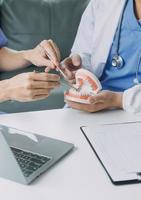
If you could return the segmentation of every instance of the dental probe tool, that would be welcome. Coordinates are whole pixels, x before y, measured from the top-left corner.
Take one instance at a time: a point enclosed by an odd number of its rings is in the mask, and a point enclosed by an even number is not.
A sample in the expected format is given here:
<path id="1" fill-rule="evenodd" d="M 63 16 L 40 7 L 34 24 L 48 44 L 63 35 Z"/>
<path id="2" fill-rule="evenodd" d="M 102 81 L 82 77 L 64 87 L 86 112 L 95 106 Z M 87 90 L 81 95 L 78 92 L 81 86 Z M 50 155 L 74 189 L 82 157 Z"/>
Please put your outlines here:
<path id="1" fill-rule="evenodd" d="M 56 67 L 57 69 L 63 77 L 65 82 L 63 83 L 66 85 L 76 90 L 77 91 L 79 91 L 79 88 L 74 87 L 74 85 L 70 83 L 69 82 L 67 77 L 63 71 L 57 66 Z"/>
<path id="2" fill-rule="evenodd" d="M 74 89 L 79 92 L 79 88 L 74 87 L 74 85 L 70 83 L 67 77 L 63 71 L 62 71 L 60 67 L 55 64 L 52 60 L 52 59 L 49 54 L 45 51 L 46 54 L 49 59 L 56 67 L 57 71 L 61 72 L 60 73 L 63 77 L 66 85 Z"/>

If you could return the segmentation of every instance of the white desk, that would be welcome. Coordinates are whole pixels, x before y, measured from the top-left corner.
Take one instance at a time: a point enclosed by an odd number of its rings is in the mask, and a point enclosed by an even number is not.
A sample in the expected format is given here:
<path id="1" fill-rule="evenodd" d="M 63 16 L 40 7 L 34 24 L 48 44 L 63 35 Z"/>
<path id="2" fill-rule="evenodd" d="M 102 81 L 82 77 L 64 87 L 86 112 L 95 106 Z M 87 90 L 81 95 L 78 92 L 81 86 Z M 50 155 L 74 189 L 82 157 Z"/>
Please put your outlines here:
<path id="1" fill-rule="evenodd" d="M 70 154 L 56 165 L 44 174 L 29 186 L 22 185 L 0 178 L 0 199 L 3 200 L 32 200 L 30 199 L 39 200 L 102 200 L 141 200 L 141 184 L 121 186 L 114 186 L 110 181 L 104 170 L 86 141 L 79 128 L 81 126 L 93 123 L 106 123 L 126 121 L 141 121 L 141 116 L 136 115 L 136 116 L 128 114 L 122 111 L 113 111 L 94 114 L 89 114 L 69 109 L 65 109 L 63 110 L 59 110 L 25 113 L 5 115 L 0 115 L 0 123 L 6 125 L 24 130 L 30 131 L 71 142 L 75 144 L 76 150 Z"/>

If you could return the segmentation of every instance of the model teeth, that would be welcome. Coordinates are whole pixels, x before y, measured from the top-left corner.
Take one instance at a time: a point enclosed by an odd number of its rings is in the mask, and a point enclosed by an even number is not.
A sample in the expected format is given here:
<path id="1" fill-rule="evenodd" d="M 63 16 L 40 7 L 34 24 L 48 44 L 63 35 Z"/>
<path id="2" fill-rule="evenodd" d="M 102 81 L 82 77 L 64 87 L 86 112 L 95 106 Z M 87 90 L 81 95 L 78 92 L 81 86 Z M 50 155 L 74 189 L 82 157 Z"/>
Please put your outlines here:
<path id="1" fill-rule="evenodd" d="M 70 91 L 72 94 L 80 96 L 87 96 L 91 94 L 92 92 L 93 94 L 93 90 L 91 84 L 87 81 L 89 80 L 85 80 L 83 83 L 83 85 L 79 92 L 72 88 Z"/>
<path id="2" fill-rule="evenodd" d="M 76 80 L 76 84 L 75 87 L 79 89 L 78 91 L 72 88 L 65 94 L 67 99 L 71 101 L 87 104 L 89 104 L 89 99 L 88 101 L 89 96 L 96 94 L 96 93 L 102 89 L 101 85 L 99 81 L 95 75 L 88 71 L 84 69 L 81 69 L 77 71 L 75 75 Z"/>
<path id="3" fill-rule="evenodd" d="M 80 94 L 83 95 L 91 95 L 89 94 L 93 93 L 93 89 L 91 85 L 88 81 L 89 80 L 85 80 L 83 85 L 80 91 Z"/>

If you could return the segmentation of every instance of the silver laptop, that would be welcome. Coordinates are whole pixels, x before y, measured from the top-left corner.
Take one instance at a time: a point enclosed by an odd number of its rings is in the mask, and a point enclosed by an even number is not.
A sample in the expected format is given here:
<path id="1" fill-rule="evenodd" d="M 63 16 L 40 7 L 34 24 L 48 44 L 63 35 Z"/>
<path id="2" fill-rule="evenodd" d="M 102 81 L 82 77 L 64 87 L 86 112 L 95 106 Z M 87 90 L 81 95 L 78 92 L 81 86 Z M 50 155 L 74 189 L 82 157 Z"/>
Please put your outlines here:
<path id="1" fill-rule="evenodd" d="M 0 177 L 1 177 L 15 181 L 24 184 L 28 184 L 30 183 L 41 174 L 44 172 L 68 153 L 73 149 L 74 145 L 69 143 L 46 137 L 39 135 L 26 132 L 9 127 L 1 125 L 0 126 Z"/>

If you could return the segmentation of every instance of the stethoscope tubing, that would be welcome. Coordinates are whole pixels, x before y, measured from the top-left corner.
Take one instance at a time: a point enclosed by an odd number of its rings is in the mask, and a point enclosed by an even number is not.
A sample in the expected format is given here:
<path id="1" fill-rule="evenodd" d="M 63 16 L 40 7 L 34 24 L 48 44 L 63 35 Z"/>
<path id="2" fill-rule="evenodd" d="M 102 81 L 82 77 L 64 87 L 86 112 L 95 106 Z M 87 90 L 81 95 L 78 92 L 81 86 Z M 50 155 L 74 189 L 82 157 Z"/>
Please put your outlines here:
<path id="1" fill-rule="evenodd" d="M 118 70 L 119 69 L 123 67 L 125 63 L 124 64 L 124 59 L 120 56 L 119 52 L 120 48 L 120 43 L 121 29 L 123 20 L 124 12 L 128 2 L 128 0 L 126 0 L 122 13 L 120 17 L 118 26 L 117 31 L 117 37 L 115 39 L 115 49 L 113 51 L 112 65 L 115 69 L 115 66 Z M 140 53 L 137 66 L 136 65 L 135 79 L 133 80 L 134 84 L 139 84 L 139 77 L 138 77 L 140 65 L 141 65 L 141 53 Z"/>

